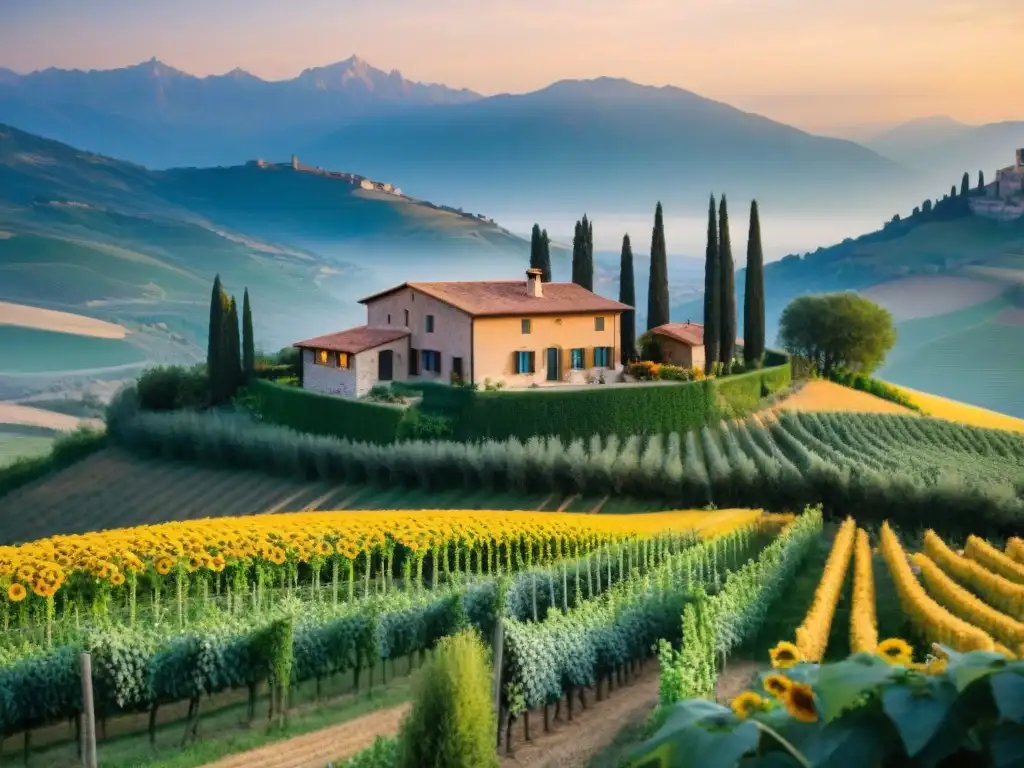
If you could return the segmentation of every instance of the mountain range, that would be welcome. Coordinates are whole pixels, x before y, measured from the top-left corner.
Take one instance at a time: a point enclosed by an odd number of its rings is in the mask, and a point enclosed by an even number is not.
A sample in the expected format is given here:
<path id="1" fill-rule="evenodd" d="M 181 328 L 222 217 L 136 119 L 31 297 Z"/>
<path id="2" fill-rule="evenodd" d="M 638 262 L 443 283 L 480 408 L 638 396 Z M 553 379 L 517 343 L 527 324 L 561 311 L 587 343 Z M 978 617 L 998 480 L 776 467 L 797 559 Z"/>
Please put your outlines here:
<path id="1" fill-rule="evenodd" d="M 417 83 L 353 57 L 332 66 L 306 70 L 293 80 L 267 82 L 239 69 L 220 76 L 195 77 L 155 60 L 116 70 L 84 72 L 50 69 L 23 75 L 0 75 L 0 121 L 46 137 L 155 168 L 234 165 L 260 157 L 282 161 L 297 152 L 304 161 L 387 179 L 419 197 L 491 210 L 650 211 L 658 197 L 666 203 L 700 207 L 709 190 L 726 190 L 739 201 L 756 197 L 788 211 L 845 210 L 852 204 L 886 213 L 900 191 L 915 184 L 914 175 L 894 162 L 853 142 L 817 136 L 676 87 L 650 87 L 615 78 L 561 81 L 533 93 L 484 97 L 470 91 Z"/>

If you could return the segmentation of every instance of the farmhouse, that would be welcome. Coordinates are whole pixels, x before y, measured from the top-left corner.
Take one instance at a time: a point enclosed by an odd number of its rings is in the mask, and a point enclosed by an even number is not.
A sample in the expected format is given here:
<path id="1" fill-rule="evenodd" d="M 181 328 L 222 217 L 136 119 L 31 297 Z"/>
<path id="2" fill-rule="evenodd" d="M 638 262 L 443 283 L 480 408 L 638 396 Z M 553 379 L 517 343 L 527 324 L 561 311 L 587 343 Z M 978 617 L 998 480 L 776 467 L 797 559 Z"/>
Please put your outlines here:
<path id="1" fill-rule="evenodd" d="M 407 282 L 361 300 L 368 312 L 365 325 L 293 344 L 302 350 L 304 389 L 349 397 L 361 397 L 377 384 L 398 381 L 433 381 L 446 383 L 499 384 L 512 388 L 589 383 L 621 372 L 619 333 L 621 313 L 631 307 L 598 295 L 574 283 L 543 283 L 540 270 L 530 269 L 524 281 L 444 282 Z"/>
<path id="2" fill-rule="evenodd" d="M 704 342 L 704 326 L 687 321 L 686 323 L 669 323 L 653 328 L 648 332 L 656 343 L 661 355 L 661 360 L 665 363 L 682 367 L 704 369 L 706 360 Z M 737 339 L 736 346 L 738 351 L 742 349 L 742 339 Z"/>
<path id="3" fill-rule="evenodd" d="M 1011 221 L 1024 217 L 1024 149 L 1018 149 L 1016 153 L 1015 164 L 997 171 L 995 181 L 985 186 L 981 194 L 970 199 L 969 205 L 973 215 L 1005 221 Z"/>

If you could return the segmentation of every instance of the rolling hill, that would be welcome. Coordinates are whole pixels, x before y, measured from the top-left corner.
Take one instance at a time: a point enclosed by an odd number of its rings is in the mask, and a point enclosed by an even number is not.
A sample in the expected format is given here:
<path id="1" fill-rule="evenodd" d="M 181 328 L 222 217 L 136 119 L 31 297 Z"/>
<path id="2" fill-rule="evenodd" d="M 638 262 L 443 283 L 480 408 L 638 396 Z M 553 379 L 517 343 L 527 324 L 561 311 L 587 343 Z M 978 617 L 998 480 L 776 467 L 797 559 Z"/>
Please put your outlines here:
<path id="1" fill-rule="evenodd" d="M 501 95 L 460 104 L 437 106 L 395 115 L 369 117 L 351 123 L 301 151 L 319 164 L 335 166 L 358 162 L 365 172 L 381 176 L 402 175 L 404 187 L 451 200 L 473 200 L 475 205 L 505 210 L 536 210 L 542 207 L 564 210 L 646 211 L 657 198 L 667 203 L 705 199 L 708 189 L 725 189 L 738 198 L 770 199 L 779 210 L 842 210 L 859 198 L 878 206 L 880 187 L 894 193 L 911 181 L 899 166 L 852 142 L 816 136 L 675 87 L 650 87 L 619 79 L 603 78 L 560 82 L 538 91 L 520 95 Z"/>
<path id="2" fill-rule="evenodd" d="M 247 286 L 253 299 L 257 337 L 263 349 L 275 349 L 301 338 L 354 324 L 362 317 L 357 298 L 399 280 L 428 278 L 448 268 L 465 275 L 502 276 L 519 272 L 529 245 L 487 220 L 402 196 L 365 190 L 343 180 L 287 168 L 247 166 L 161 172 L 79 150 L 0 125 L 0 300 L 105 319 L 130 329 L 125 339 L 108 344 L 128 348 L 102 355 L 104 363 L 94 366 L 122 376 L 127 365 L 203 358 L 209 285 L 216 272 L 236 294 Z M 58 371 L 82 370 L 73 335 L 27 323 L 1 325 L 0 346 L 8 362 L 0 379 L 0 397 L 48 388 Z"/>

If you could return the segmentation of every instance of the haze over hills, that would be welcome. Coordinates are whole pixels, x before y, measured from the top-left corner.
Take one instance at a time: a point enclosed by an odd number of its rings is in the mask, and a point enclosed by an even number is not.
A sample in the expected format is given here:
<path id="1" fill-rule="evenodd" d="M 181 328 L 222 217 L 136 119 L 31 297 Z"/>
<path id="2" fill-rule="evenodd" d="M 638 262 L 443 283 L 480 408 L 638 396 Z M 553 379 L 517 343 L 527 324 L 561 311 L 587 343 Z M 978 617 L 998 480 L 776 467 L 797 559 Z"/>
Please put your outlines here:
<path id="1" fill-rule="evenodd" d="M 561 81 L 533 93 L 484 97 L 469 91 L 413 82 L 354 57 L 332 66 L 309 69 L 289 81 L 266 82 L 242 70 L 199 79 L 155 60 L 124 69 L 82 72 L 52 69 L 0 78 L 0 121 L 61 141 L 156 168 L 239 164 L 258 157 L 282 161 L 297 151 L 303 160 L 391 180 L 416 196 L 502 212 L 543 209 L 607 211 L 649 210 L 659 196 L 668 205 L 685 202 L 697 208 L 709 189 L 726 189 L 739 200 L 755 196 L 783 210 L 847 211 L 851 204 L 881 212 L 893 207 L 878 198 L 895 195 L 915 182 L 905 169 L 852 142 L 816 136 L 676 87 L 655 88 L 613 78 Z"/>
<path id="2" fill-rule="evenodd" d="M 944 116 L 935 116 L 906 123 L 865 142 L 866 146 L 914 171 L 930 182 L 954 179 L 965 171 L 970 174 L 972 185 L 976 183 L 978 171 L 982 170 L 990 181 L 994 178 L 994 171 L 1012 164 L 1014 150 L 1024 147 L 1024 120 L 975 125 L 968 125 Z"/>
<path id="3" fill-rule="evenodd" d="M 261 155 L 289 155 L 296 145 L 367 114 L 383 114 L 419 106 L 470 101 L 481 97 L 471 91 L 409 81 L 398 72 L 377 69 L 356 56 L 328 66 L 309 68 L 291 80 L 265 81 L 239 68 L 222 75 L 196 77 L 154 59 L 134 66 L 111 70 L 64 70 L 52 68 L 21 75 L 5 70 L 0 73 L 0 120 L 37 134 L 154 167 L 237 164 Z"/>
<path id="4" fill-rule="evenodd" d="M 148 361 L 202 358 L 205 333 L 205 309 L 213 273 L 220 273 L 228 289 L 239 294 L 247 285 L 259 310 L 254 316 L 262 348 L 275 349 L 301 338 L 356 323 L 362 314 L 356 298 L 403 279 L 435 279 L 439 270 L 474 277 L 505 277 L 520 272 L 528 244 L 488 221 L 399 195 L 361 189 L 358 185 L 317 173 L 258 166 L 154 172 L 140 166 L 84 152 L 0 124 L 0 300 L 77 313 L 123 324 L 133 331 L 123 343 L 139 347 Z M 32 342 L 41 374 L 63 359 L 57 348 L 47 355 L 41 348 L 54 340 Z M 5 350 L 5 372 L 19 371 L 14 352 L 25 352 L 27 342 L 17 334 L 18 348 Z M 0 323 L 0 348 L 12 331 Z"/>

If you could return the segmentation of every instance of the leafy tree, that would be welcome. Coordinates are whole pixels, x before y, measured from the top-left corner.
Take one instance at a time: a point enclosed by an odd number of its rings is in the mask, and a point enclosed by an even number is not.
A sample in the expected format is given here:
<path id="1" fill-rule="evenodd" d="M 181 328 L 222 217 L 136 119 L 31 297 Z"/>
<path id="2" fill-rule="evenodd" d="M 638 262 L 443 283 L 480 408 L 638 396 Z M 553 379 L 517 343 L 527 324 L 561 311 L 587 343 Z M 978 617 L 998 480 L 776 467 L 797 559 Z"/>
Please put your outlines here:
<path id="1" fill-rule="evenodd" d="M 985 178 L 983 170 L 979 170 L 978 175 L 978 189 L 980 190 L 985 187 Z"/>
<path id="2" fill-rule="evenodd" d="M 731 247 L 726 196 L 722 195 L 719 208 L 719 251 L 721 287 L 720 305 L 721 309 L 720 339 L 718 361 L 727 366 L 731 364 L 735 351 L 737 323 L 736 311 L 735 270 Z"/>
<path id="3" fill-rule="evenodd" d="M 636 358 L 636 338 L 635 305 L 635 293 L 634 262 L 629 235 L 625 234 L 623 238 L 620 262 L 620 281 L 619 301 L 632 308 L 622 313 L 620 321 L 620 339 L 621 361 L 624 364 Z"/>
<path id="4" fill-rule="evenodd" d="M 713 370 L 718 356 L 720 335 L 720 298 L 721 292 L 716 199 L 711 194 L 709 204 L 705 272 L 704 315 L 705 371 L 710 374 Z"/>
<path id="5" fill-rule="evenodd" d="M 499 762 L 495 744 L 497 718 L 491 693 L 492 679 L 488 648 L 473 630 L 467 629 L 458 634 L 442 638 L 433 657 L 424 669 L 415 688 L 412 708 L 403 723 L 399 737 L 400 747 L 399 768 L 497 768 Z"/>
<path id="6" fill-rule="evenodd" d="M 760 229 L 758 204 L 755 199 L 751 204 L 745 277 L 744 312 L 744 360 L 748 367 L 759 367 L 763 358 L 765 343 L 765 303 L 763 261 L 763 253 Z"/>
<path id="7" fill-rule="evenodd" d="M 962 178 L 961 186 L 959 194 L 966 197 L 969 193 L 969 185 L 970 181 L 968 172 L 965 171 Z"/>
<path id="8" fill-rule="evenodd" d="M 779 340 L 783 347 L 791 353 L 809 359 L 822 375 L 829 375 L 840 367 L 866 375 L 876 370 L 884 361 L 886 355 L 895 343 L 896 334 L 891 313 L 873 302 L 853 292 L 807 295 L 794 299 L 783 311 L 780 322 Z"/>
<path id="9" fill-rule="evenodd" d="M 247 382 L 253 380 L 255 373 L 255 345 L 250 301 L 247 288 L 245 287 L 243 301 L 242 332 L 242 364 L 243 380 Z"/>
<path id="10" fill-rule="evenodd" d="M 550 249 L 550 239 L 546 229 L 542 229 L 540 237 L 541 251 L 540 266 L 542 273 L 542 282 L 551 282 L 552 278 L 552 271 Z"/>
<path id="11" fill-rule="evenodd" d="M 648 330 L 669 322 L 670 309 L 669 304 L 669 293 L 667 267 L 667 250 L 664 231 L 662 204 L 658 201 L 656 208 L 654 225 L 652 231 L 648 300 L 647 325 Z"/>

